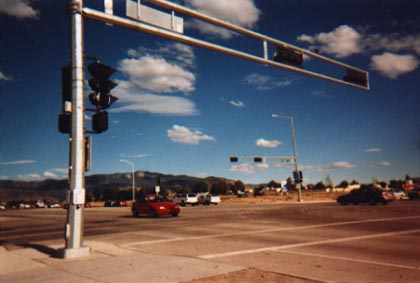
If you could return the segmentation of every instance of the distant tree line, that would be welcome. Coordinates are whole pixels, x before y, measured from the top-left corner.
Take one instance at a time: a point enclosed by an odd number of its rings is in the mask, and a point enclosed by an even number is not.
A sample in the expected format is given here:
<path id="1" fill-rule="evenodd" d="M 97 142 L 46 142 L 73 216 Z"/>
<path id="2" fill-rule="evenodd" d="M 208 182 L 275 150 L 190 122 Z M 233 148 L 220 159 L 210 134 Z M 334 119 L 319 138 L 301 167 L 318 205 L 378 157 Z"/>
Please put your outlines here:
<path id="1" fill-rule="evenodd" d="M 238 180 L 233 183 L 222 179 L 211 184 L 207 181 L 200 181 L 191 184 L 189 183 L 181 185 L 177 184 L 167 188 L 163 182 L 160 194 L 170 196 L 179 193 L 199 193 L 208 192 L 214 195 L 225 195 L 226 193 L 237 195 L 245 192 L 246 186 L 242 181 Z M 110 188 L 97 187 L 88 189 L 86 195 L 87 201 L 124 200 L 130 200 L 132 197 L 132 187 L 116 188 Z M 389 187 L 395 189 L 403 189 L 406 182 L 411 178 L 407 175 L 405 180 L 390 180 L 389 183 L 383 181 L 373 180 L 373 183 L 378 183 L 382 188 Z M 302 189 L 311 190 L 323 190 L 334 187 L 333 186 L 331 179 L 328 175 L 324 183 L 322 180 L 314 184 L 306 184 Z M 151 194 L 155 193 L 155 186 L 144 186 L 135 188 L 136 194 Z M 353 180 L 350 182 L 343 180 L 335 187 L 342 188 L 346 188 L 351 185 L 361 184 L 357 181 Z M 296 191 L 296 186 L 290 176 L 285 183 L 289 191 Z M 277 188 L 281 187 L 281 184 L 273 180 L 272 180 L 266 184 L 260 186 L 261 189 L 265 187 Z"/>

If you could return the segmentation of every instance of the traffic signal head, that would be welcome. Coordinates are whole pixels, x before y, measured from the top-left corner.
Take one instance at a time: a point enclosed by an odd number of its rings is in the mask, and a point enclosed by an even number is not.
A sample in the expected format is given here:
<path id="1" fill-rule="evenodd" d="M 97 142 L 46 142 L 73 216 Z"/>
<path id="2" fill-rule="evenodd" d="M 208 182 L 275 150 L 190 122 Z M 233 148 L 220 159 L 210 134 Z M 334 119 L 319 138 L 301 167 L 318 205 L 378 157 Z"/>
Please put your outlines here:
<path id="1" fill-rule="evenodd" d="M 71 133 L 71 115 L 69 114 L 60 114 L 59 117 L 58 122 L 58 126 L 59 132 L 63 133 L 67 133 L 67 134 Z"/>
<path id="2" fill-rule="evenodd" d="M 277 46 L 277 49 L 274 55 L 274 61 L 276 61 L 284 64 L 291 65 L 296 67 L 303 68 L 303 53 L 300 51 L 289 47 L 281 46 Z"/>
<path id="3" fill-rule="evenodd" d="M 343 78 L 344 81 L 360 85 L 366 87 L 367 87 L 368 78 L 367 77 L 367 73 L 365 72 L 360 71 L 352 69 L 347 69 L 347 73 L 346 74 Z"/>
<path id="4" fill-rule="evenodd" d="M 118 99 L 118 98 L 110 94 L 104 95 L 100 93 L 92 93 L 90 94 L 89 95 L 89 99 L 93 105 L 97 106 L 98 108 L 103 109 L 107 108 Z"/>
<path id="5" fill-rule="evenodd" d="M 67 66 L 62 67 L 62 81 L 61 79 L 62 85 L 62 97 L 63 109 L 64 111 L 64 106 L 66 102 L 71 102 L 72 100 L 72 72 L 71 65 L 67 65 Z"/>
<path id="6" fill-rule="evenodd" d="M 88 69 L 92 76 L 89 80 L 89 85 L 94 92 L 89 95 L 89 99 L 93 105 L 97 106 L 98 109 L 104 109 L 110 107 L 110 105 L 118 99 L 117 97 L 111 95 L 110 91 L 118 85 L 118 84 L 108 79 L 117 70 L 112 67 L 99 62 L 95 62 L 88 65 Z"/>
<path id="7" fill-rule="evenodd" d="M 238 162 L 238 157 L 234 156 L 231 156 L 230 158 L 230 162 Z"/>
<path id="8" fill-rule="evenodd" d="M 293 174 L 294 179 L 296 184 L 301 183 L 302 183 L 303 177 L 302 171 L 294 171 Z"/>
<path id="9" fill-rule="evenodd" d="M 116 71 L 117 70 L 112 67 L 99 62 L 95 62 L 88 65 L 88 69 L 92 76 L 96 78 L 99 78 L 106 81 L 107 80 L 108 80 L 111 75 L 116 72 Z"/>
<path id="10" fill-rule="evenodd" d="M 108 113 L 105 111 L 101 111 L 103 112 L 98 112 L 93 115 L 92 118 L 92 128 L 94 132 L 100 133 L 107 130 L 108 128 Z"/>
<path id="11" fill-rule="evenodd" d="M 255 157 L 253 158 L 254 162 L 258 163 L 262 163 L 263 162 L 263 158 L 261 157 Z"/>

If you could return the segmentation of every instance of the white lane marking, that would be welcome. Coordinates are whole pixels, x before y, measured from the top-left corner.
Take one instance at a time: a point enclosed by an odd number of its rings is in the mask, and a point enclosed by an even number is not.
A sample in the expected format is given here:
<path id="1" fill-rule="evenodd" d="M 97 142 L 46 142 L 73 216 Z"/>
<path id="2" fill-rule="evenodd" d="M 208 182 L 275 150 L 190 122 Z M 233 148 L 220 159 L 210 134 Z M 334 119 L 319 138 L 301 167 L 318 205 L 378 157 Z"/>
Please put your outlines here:
<path id="1" fill-rule="evenodd" d="M 234 236 L 249 235 L 267 233 L 274 232 L 287 231 L 291 231 L 309 229 L 329 227 L 346 225 L 367 223 L 374 222 L 381 222 L 397 220 L 410 219 L 420 218 L 420 216 L 407 216 L 405 217 L 385 218 L 354 221 L 339 222 L 324 224 L 310 225 L 294 227 L 286 227 L 260 230 L 243 232 L 236 232 L 219 234 L 211 235 L 200 236 L 186 237 L 179 237 L 167 239 L 154 240 L 146 241 L 133 242 L 121 245 L 122 246 L 127 247 L 139 245 L 159 244 L 180 241 L 200 240 L 205 239 L 217 238 Z M 143 234 L 140 232 L 134 232 L 134 234 Z"/>
<path id="2" fill-rule="evenodd" d="M 330 259 L 337 260 L 348 261 L 367 264 L 372 264 L 384 266 L 397 268 L 401 268 L 413 270 L 420 270 L 420 266 L 412 266 L 396 264 L 376 261 L 359 259 L 350 258 L 335 256 L 331 256 L 319 254 L 309 253 L 300 252 L 288 251 L 282 251 L 284 250 L 278 252 L 283 253 L 300 255 L 317 257 Z"/>
<path id="3" fill-rule="evenodd" d="M 213 254 L 199 256 L 199 258 L 206 259 L 211 259 L 223 257 L 242 255 L 264 252 L 271 251 L 276 251 L 286 249 L 298 248 L 316 245 L 328 244 L 342 242 L 360 240 L 376 238 L 383 237 L 387 237 L 407 234 L 416 233 L 420 232 L 420 229 L 414 229 L 412 230 L 407 230 L 403 231 L 374 234 L 359 236 L 348 237 L 344 238 L 324 240 L 293 244 L 278 246 L 267 247 L 261 248 L 244 250 L 229 252 Z"/>

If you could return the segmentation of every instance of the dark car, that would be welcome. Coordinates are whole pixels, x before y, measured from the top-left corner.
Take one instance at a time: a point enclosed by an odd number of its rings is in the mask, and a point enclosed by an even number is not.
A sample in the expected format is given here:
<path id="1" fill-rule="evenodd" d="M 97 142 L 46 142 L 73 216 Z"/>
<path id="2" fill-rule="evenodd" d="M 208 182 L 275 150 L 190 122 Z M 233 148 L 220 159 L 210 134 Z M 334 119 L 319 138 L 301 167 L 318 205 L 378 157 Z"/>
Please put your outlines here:
<path id="1" fill-rule="evenodd" d="M 410 191 L 408 191 L 408 198 L 411 200 L 420 199 L 420 188 L 416 188 Z"/>
<path id="2" fill-rule="evenodd" d="M 166 215 L 170 215 L 176 217 L 180 213 L 180 209 L 178 205 L 170 200 L 163 196 L 157 195 L 148 195 L 146 196 L 142 196 L 137 199 L 132 205 L 132 215 L 136 217 L 141 214 L 148 215 L 152 217 L 156 217 Z"/>
<path id="3" fill-rule="evenodd" d="M 367 203 L 371 205 L 375 205 L 378 203 L 384 204 L 388 204 L 388 202 L 393 201 L 395 198 L 392 192 L 388 192 L 371 186 L 363 186 L 359 189 L 353 190 L 348 194 L 343 195 L 337 198 L 337 203 L 344 205 L 350 204 L 354 204 L 356 205 L 362 203 Z"/>
<path id="4" fill-rule="evenodd" d="M 104 206 L 107 207 L 125 207 L 127 206 L 127 202 L 126 201 L 118 200 L 107 200 L 109 201 L 105 201 Z"/>

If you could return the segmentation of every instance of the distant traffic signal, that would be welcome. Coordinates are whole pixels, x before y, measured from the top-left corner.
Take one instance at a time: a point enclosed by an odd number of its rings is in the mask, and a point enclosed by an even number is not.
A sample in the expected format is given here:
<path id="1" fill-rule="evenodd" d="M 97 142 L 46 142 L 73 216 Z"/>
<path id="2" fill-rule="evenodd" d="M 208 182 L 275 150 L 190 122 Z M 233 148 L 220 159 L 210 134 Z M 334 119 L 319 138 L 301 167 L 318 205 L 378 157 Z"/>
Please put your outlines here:
<path id="1" fill-rule="evenodd" d="M 293 174 L 294 179 L 295 183 L 295 184 L 302 183 L 303 179 L 303 175 L 302 171 L 294 171 Z"/>
<path id="2" fill-rule="evenodd" d="M 110 91 L 118 85 L 118 84 L 108 79 L 112 74 L 116 72 L 114 68 L 97 61 L 88 65 L 88 69 L 92 76 L 89 80 L 89 85 L 94 92 L 89 94 L 89 98 L 92 104 L 96 106 L 99 109 L 104 109 L 109 108 L 111 104 L 115 102 L 118 98 L 110 94 Z"/>
<path id="3" fill-rule="evenodd" d="M 289 47 L 281 46 L 277 46 L 277 49 L 274 55 L 274 61 L 276 61 L 284 64 L 291 65 L 296 67 L 303 68 L 303 53 L 300 51 Z"/>
<path id="4" fill-rule="evenodd" d="M 231 156 L 230 158 L 230 162 L 238 162 L 238 157 L 234 156 Z"/>
<path id="5" fill-rule="evenodd" d="M 253 158 L 254 162 L 258 163 L 262 163 L 263 162 L 263 158 L 261 157 L 255 157 Z"/>

